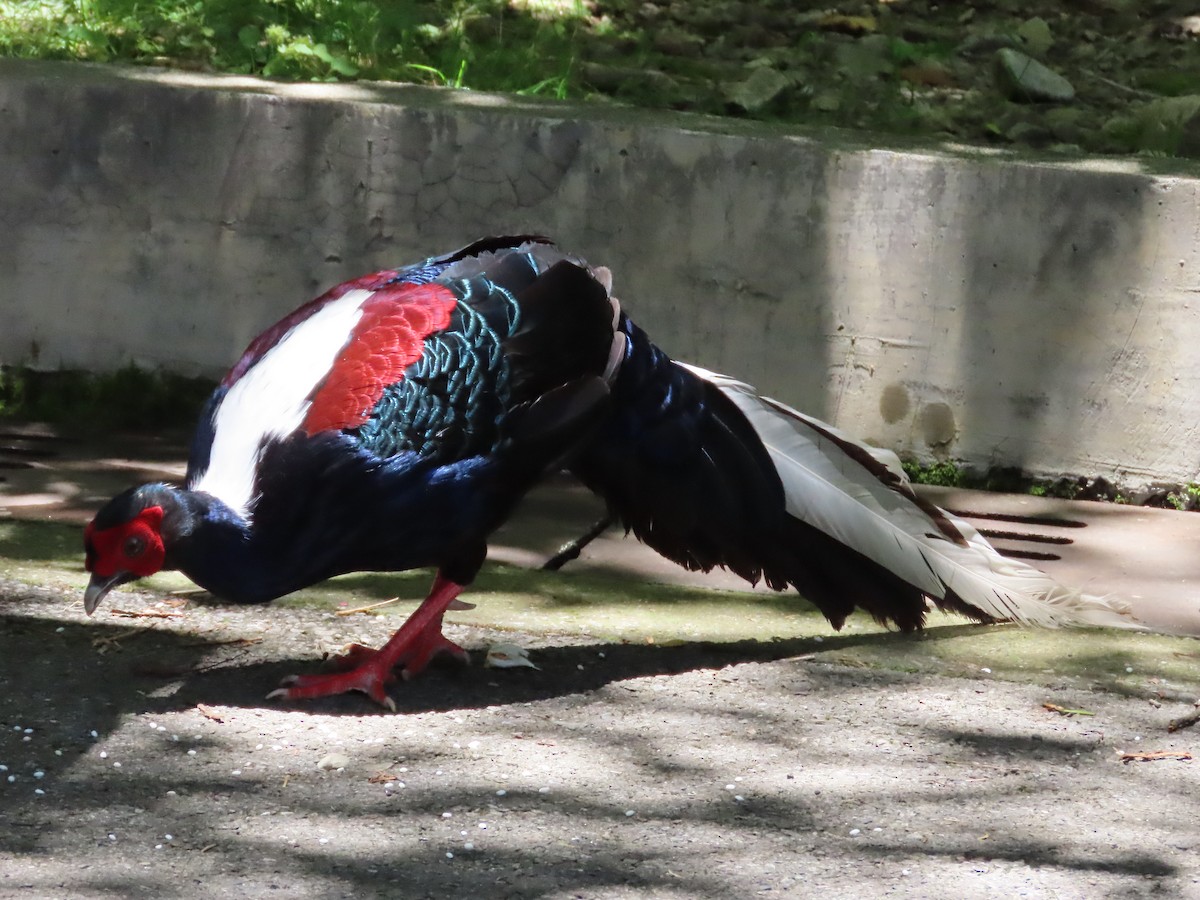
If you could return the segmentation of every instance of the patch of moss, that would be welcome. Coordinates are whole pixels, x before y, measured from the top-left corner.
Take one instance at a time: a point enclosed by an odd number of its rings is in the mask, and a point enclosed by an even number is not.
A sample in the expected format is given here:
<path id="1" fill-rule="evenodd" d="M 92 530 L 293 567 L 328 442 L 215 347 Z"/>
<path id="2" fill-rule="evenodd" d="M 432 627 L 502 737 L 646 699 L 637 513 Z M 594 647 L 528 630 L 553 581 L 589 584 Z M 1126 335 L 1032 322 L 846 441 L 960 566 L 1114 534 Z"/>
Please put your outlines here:
<path id="1" fill-rule="evenodd" d="M 130 365 L 110 372 L 93 373 L 71 370 L 44 372 L 22 367 L 0 366 L 0 419 L 41 421 L 60 425 L 84 427 L 101 423 L 107 428 L 160 428 L 189 427 L 194 423 L 199 410 L 215 386 L 214 382 L 200 378 L 190 378 L 164 371 L 150 371 Z"/>

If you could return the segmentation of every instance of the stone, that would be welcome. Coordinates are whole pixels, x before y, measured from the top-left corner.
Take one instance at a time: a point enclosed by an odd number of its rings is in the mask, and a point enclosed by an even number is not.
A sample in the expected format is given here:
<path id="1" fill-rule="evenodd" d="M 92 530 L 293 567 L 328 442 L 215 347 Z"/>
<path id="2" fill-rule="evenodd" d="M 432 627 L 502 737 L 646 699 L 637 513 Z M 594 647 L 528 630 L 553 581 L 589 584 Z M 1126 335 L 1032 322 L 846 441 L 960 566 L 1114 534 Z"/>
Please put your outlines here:
<path id="1" fill-rule="evenodd" d="M 1017 102 L 1071 102 L 1075 96 L 1075 89 L 1067 79 L 1025 54 L 1010 48 L 1002 48 L 996 52 L 995 74 L 998 85 L 1006 97 Z"/>
<path id="2" fill-rule="evenodd" d="M 746 79 L 727 88 L 726 95 L 731 102 L 748 112 L 756 112 L 767 106 L 781 95 L 792 84 L 791 79 L 774 68 L 766 67 L 756 67 Z"/>

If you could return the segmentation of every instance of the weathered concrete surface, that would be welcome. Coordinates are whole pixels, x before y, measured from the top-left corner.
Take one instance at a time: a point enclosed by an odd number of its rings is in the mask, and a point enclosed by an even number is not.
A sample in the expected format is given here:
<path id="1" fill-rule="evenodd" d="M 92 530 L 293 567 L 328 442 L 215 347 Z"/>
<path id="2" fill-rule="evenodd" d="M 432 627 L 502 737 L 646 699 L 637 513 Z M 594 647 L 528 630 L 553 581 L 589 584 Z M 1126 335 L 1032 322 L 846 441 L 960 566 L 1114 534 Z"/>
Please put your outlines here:
<path id="1" fill-rule="evenodd" d="M 647 115 L 396 86 L 283 85 L 238 78 L 0 60 L 0 362 L 107 369 L 129 361 L 213 374 L 227 366 L 261 327 L 337 280 L 444 250 L 488 233 L 538 230 L 614 270 L 625 306 L 672 354 L 733 374 L 856 433 L 897 449 L 1051 473 L 1099 474 L 1129 484 L 1192 480 L 1200 473 L 1200 321 L 1194 308 L 1200 284 L 1200 180 L 1143 173 L 1135 163 L 1058 165 L 956 154 L 862 149 L 699 119 Z"/>

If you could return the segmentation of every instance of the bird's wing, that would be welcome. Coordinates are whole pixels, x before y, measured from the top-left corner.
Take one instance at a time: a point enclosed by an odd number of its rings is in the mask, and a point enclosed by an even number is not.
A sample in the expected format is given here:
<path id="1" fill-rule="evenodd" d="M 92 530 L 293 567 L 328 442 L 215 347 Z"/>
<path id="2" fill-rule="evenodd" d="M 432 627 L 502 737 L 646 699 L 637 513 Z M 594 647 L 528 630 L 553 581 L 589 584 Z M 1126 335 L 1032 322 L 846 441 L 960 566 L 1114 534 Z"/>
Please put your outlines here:
<path id="1" fill-rule="evenodd" d="M 539 238 L 489 238 L 463 250 L 401 269 L 379 272 L 339 285 L 292 313 L 253 342 L 222 383 L 200 420 L 189 469 L 188 486 L 217 495 L 232 509 L 245 515 L 255 503 L 258 467 L 266 449 L 294 435 L 311 437 L 333 433 L 350 436 L 364 452 L 385 460 L 408 454 L 439 463 L 481 455 L 495 449 L 518 421 L 527 423 L 526 435 L 554 436 L 556 422 L 577 429 L 581 407 L 594 408 L 599 395 L 593 388 L 558 390 L 581 378 L 598 379 L 616 364 L 615 303 L 608 295 L 604 276 Z M 526 414 L 546 394 L 553 394 L 534 417 Z"/>
<path id="2" fill-rule="evenodd" d="M 877 563 L 943 607 L 994 618 L 1047 626 L 1070 624 L 1137 627 L 1125 604 L 1114 598 L 1095 597 L 1065 587 L 1046 574 L 1019 561 L 1002 557 L 971 525 L 917 497 L 902 474 L 888 466 L 890 454 L 882 455 L 828 425 L 776 401 L 761 397 L 749 385 L 700 369 L 690 370 L 713 383 L 736 404 L 758 433 L 782 481 L 787 514 Z"/>

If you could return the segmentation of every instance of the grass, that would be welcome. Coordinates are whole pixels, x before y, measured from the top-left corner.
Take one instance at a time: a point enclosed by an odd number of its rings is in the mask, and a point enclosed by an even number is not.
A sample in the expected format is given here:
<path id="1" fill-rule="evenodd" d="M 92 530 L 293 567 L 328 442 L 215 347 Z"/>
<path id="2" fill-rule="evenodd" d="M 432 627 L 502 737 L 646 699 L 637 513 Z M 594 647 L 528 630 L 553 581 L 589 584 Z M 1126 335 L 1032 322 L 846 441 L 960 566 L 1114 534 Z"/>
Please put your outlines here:
<path id="1" fill-rule="evenodd" d="M 576 31 L 587 13 L 581 2 L 550 4 L 527 2 L 528 12 L 518 12 L 501 0 L 401 0 L 379 3 L 356 0 L 195 0 L 188 2 L 119 0 L 0 0 L 0 56 L 142 63 L 247 74 L 287 80 L 391 80 L 562 96 L 572 93 Z"/>

